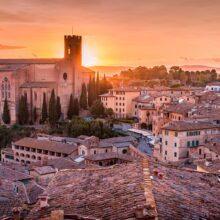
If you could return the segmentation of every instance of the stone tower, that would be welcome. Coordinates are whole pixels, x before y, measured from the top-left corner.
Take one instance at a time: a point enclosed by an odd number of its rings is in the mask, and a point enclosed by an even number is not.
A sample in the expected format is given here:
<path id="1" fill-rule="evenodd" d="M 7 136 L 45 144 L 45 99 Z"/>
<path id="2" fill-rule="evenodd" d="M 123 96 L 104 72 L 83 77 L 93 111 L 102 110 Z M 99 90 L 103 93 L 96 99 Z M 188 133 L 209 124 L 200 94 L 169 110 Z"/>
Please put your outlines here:
<path id="1" fill-rule="evenodd" d="M 82 38 L 81 36 L 73 35 L 65 35 L 64 38 L 64 59 L 71 60 L 73 61 L 75 65 L 80 66 L 81 66 L 82 62 Z"/>

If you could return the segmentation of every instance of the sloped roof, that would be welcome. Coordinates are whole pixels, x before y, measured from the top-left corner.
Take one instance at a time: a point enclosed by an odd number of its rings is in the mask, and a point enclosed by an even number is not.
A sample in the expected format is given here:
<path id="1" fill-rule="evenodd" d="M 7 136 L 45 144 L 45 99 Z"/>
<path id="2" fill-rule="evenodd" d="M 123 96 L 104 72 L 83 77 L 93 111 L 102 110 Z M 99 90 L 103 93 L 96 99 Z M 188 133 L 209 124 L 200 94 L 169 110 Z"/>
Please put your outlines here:
<path id="1" fill-rule="evenodd" d="M 157 215 L 155 207 L 155 202 L 151 190 L 152 185 L 151 185 L 149 173 L 148 161 L 144 160 L 143 162 L 137 163 L 130 163 L 126 165 L 117 165 L 110 167 L 79 170 L 70 170 L 60 171 L 51 182 L 45 192 L 49 197 L 49 205 L 48 209 L 41 210 L 37 209 L 37 205 L 30 213 L 27 219 L 38 219 L 57 207 L 64 210 L 64 212 L 69 214 L 76 213 L 79 215 L 89 216 L 90 218 L 105 219 L 137 219 L 135 214 L 137 207 L 146 208 L 147 212 L 145 218 L 150 217 L 154 217 Z"/>
<path id="2" fill-rule="evenodd" d="M 108 152 L 110 153 L 92 154 L 94 155 L 85 156 L 86 161 L 87 160 L 94 161 L 106 160 L 111 159 L 120 159 L 126 161 L 133 161 L 134 159 L 133 157 L 129 155 L 116 153 L 112 152 Z"/>
<path id="3" fill-rule="evenodd" d="M 220 219 L 220 184 L 217 175 L 211 174 L 207 174 L 194 171 L 190 171 L 163 166 L 159 166 L 158 171 L 163 174 L 163 178 L 161 179 L 154 177 L 152 183 L 153 181 L 153 192 L 156 202 L 158 214 L 159 219 L 168 220 L 173 219 L 177 220 L 190 219 L 200 220 L 201 219 L 207 219 L 211 220 Z"/>
<path id="4" fill-rule="evenodd" d="M 181 131 L 194 130 L 211 129 L 216 128 L 220 128 L 220 125 L 218 125 L 208 121 L 173 121 L 163 126 L 162 129 L 166 130 Z"/>
<path id="5" fill-rule="evenodd" d="M 21 172 L 11 169 L 8 167 L 4 166 L 0 164 L 0 177 L 1 177 L 8 180 L 13 181 L 20 181 L 29 179 L 33 179 L 32 178 L 31 176 Z"/>
<path id="6" fill-rule="evenodd" d="M 45 150 L 62 153 L 70 154 L 74 151 L 77 151 L 78 149 L 79 148 L 75 145 L 66 144 L 58 142 L 42 140 L 40 140 L 32 138 L 23 138 L 13 144 L 20 146 L 34 148 L 38 149 Z"/>

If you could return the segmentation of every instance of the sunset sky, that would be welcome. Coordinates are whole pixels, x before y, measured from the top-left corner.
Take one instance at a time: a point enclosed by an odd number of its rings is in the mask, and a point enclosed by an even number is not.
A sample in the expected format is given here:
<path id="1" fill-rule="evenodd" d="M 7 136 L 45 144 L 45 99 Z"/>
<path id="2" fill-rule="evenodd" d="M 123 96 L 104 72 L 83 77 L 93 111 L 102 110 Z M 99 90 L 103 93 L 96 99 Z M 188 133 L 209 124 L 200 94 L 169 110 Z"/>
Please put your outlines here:
<path id="1" fill-rule="evenodd" d="M 201 64 L 205 65 L 220 66 L 220 0 L 0 0 L 0 58 L 6 58 L 63 57 L 63 34 L 72 34 L 72 25 L 73 27 L 73 34 L 83 35 L 83 63 L 86 65 L 120 65 L 133 66 L 144 65 L 148 66 L 165 64 L 166 65 Z"/>

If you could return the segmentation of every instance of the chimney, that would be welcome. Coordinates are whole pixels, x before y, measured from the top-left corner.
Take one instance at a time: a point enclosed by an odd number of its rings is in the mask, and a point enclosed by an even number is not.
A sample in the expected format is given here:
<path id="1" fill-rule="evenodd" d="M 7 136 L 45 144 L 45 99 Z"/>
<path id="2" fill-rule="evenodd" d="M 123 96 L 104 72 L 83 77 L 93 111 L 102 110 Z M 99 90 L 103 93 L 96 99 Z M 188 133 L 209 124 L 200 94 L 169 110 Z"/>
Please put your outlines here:
<path id="1" fill-rule="evenodd" d="M 64 210 L 55 210 L 51 212 L 51 220 L 64 220 Z"/>
<path id="2" fill-rule="evenodd" d="M 155 219 L 154 212 L 154 207 L 150 205 L 143 206 L 139 205 L 140 206 L 136 206 L 135 209 L 135 215 L 136 219 Z"/>
<path id="3" fill-rule="evenodd" d="M 158 169 L 154 169 L 153 171 L 153 175 L 156 176 L 158 176 Z"/>
<path id="4" fill-rule="evenodd" d="M 39 196 L 38 195 L 38 199 L 40 204 L 40 209 L 42 209 L 48 207 L 49 207 L 48 200 L 48 195 L 47 194 L 43 194 Z"/>
<path id="5" fill-rule="evenodd" d="M 15 220 L 20 220 L 20 214 L 22 210 L 22 208 L 20 207 L 16 207 L 12 209 L 12 219 Z"/>
<path id="6" fill-rule="evenodd" d="M 163 179 L 163 174 L 161 173 L 159 173 L 159 179 Z"/>

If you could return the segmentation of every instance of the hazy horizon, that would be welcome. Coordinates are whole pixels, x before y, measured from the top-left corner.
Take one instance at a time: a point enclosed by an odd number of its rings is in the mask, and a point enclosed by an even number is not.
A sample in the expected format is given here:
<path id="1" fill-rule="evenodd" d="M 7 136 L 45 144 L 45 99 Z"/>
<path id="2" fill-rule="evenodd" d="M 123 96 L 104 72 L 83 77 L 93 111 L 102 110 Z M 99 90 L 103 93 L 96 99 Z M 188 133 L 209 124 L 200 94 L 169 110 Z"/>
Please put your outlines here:
<path id="1" fill-rule="evenodd" d="M 136 66 L 143 65 L 147 66 L 162 65 L 170 66 L 175 65 L 205 65 L 217 67 L 220 66 L 220 43 L 219 39 L 220 33 L 219 25 L 220 21 L 220 4 L 218 0 L 147 0 L 124 0 L 118 1 L 114 0 L 110 1 L 100 0 L 67 0 L 63 1 L 59 0 L 48 1 L 38 0 L 33 1 L 23 0 L 0 0 L 0 58 L 37 58 L 63 57 L 63 36 L 66 34 L 75 34 L 83 36 L 83 64 L 89 66 Z"/>

